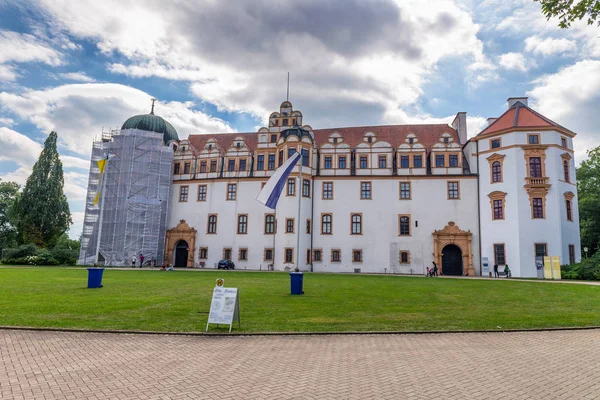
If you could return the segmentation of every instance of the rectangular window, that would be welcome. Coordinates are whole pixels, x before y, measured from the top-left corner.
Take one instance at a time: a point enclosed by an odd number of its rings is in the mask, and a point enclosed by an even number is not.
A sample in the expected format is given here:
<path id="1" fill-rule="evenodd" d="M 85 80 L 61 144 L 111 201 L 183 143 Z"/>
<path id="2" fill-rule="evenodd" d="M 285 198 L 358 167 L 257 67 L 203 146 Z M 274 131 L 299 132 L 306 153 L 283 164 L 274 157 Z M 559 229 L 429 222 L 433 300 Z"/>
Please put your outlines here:
<path id="1" fill-rule="evenodd" d="M 237 186 L 236 184 L 228 184 L 227 187 L 227 200 L 236 200 L 236 196 Z"/>
<path id="2" fill-rule="evenodd" d="M 401 156 L 401 168 L 409 168 L 409 157 L 408 155 L 405 155 Z"/>
<path id="3" fill-rule="evenodd" d="M 239 170 L 241 171 L 245 171 L 246 169 L 246 161 L 247 160 L 243 159 L 241 161 L 240 159 L 239 166 Z"/>
<path id="4" fill-rule="evenodd" d="M 331 262 L 341 262 L 341 251 L 338 249 L 333 249 L 335 250 L 331 250 Z"/>
<path id="5" fill-rule="evenodd" d="M 306 179 L 304 179 L 303 182 L 303 194 L 302 192 L 303 197 L 307 197 L 310 198 L 310 181 Z"/>
<path id="6" fill-rule="evenodd" d="M 287 181 L 287 195 L 290 196 L 295 196 L 295 178 L 289 178 Z"/>
<path id="7" fill-rule="evenodd" d="M 449 144 L 449 139 L 448 137 L 444 137 L 443 140 L 444 144 Z"/>
<path id="8" fill-rule="evenodd" d="M 542 257 L 547 256 L 547 244 L 545 243 L 535 243 L 535 256 L 538 257 Z"/>
<path id="9" fill-rule="evenodd" d="M 257 170 L 260 171 L 264 170 L 264 154 L 263 156 L 262 154 L 257 156 Z"/>
<path id="10" fill-rule="evenodd" d="M 530 157 L 529 161 L 530 177 L 542 177 L 541 157 Z"/>
<path id="11" fill-rule="evenodd" d="M 248 257 L 247 259 L 248 253 L 248 249 L 244 248 L 243 249 L 239 249 L 238 260 L 241 261 L 247 261 Z"/>
<path id="12" fill-rule="evenodd" d="M 405 200 L 411 199 L 411 183 L 409 182 L 400 182 L 400 199 Z"/>
<path id="13" fill-rule="evenodd" d="M 539 135 L 533 134 L 529 135 L 528 136 L 528 143 L 531 144 L 539 144 Z"/>
<path id="14" fill-rule="evenodd" d="M 265 217 L 265 226 L 264 233 L 267 234 L 274 234 L 275 232 L 275 218 L 274 214 L 266 214 Z"/>
<path id="15" fill-rule="evenodd" d="M 227 260 L 231 260 L 232 249 L 230 248 L 224 248 L 223 251 L 223 259 Z"/>
<path id="16" fill-rule="evenodd" d="M 293 218 L 290 218 L 286 219 L 286 233 L 294 233 L 294 220 Z"/>
<path id="17" fill-rule="evenodd" d="M 498 265 L 504 265 L 506 264 L 505 251 L 505 245 L 503 244 L 494 244 L 494 250 L 495 264 Z"/>
<path id="18" fill-rule="evenodd" d="M 332 214 L 324 214 L 322 215 L 321 234 L 323 235 L 328 234 L 326 235 L 332 234 Z"/>
<path id="19" fill-rule="evenodd" d="M 272 134 L 270 138 L 270 142 L 272 143 L 276 143 L 277 141 L 277 136 L 276 134 Z M 275 125 L 277 126 L 277 122 L 279 121 L 275 121 L 276 123 Z"/>
<path id="20" fill-rule="evenodd" d="M 180 189 L 179 198 L 179 202 L 187 202 L 188 200 L 189 187 L 187 186 L 181 186 Z"/>
<path id="21" fill-rule="evenodd" d="M 204 247 L 199 249 L 199 259 L 207 259 L 208 257 L 208 248 Z"/>
<path id="22" fill-rule="evenodd" d="M 275 168 L 275 154 L 273 153 L 269 154 L 268 155 L 268 170 L 274 170 Z"/>
<path id="23" fill-rule="evenodd" d="M 385 156 L 379 156 L 378 161 L 379 159 L 379 167 L 380 169 L 384 169 L 387 168 L 387 157 Z"/>
<path id="24" fill-rule="evenodd" d="M 361 199 L 371 199 L 371 182 L 361 182 Z"/>
<path id="25" fill-rule="evenodd" d="M 207 171 L 207 165 L 206 161 L 202 161 L 200 164 L 200 173 L 206 173 Z"/>
<path id="26" fill-rule="evenodd" d="M 566 148 L 567 146 L 567 142 L 566 138 L 562 137 L 561 140 L 561 146 Z"/>
<path id="27" fill-rule="evenodd" d="M 532 208 L 533 218 L 536 219 L 544 219 L 543 200 L 542 198 L 533 198 L 532 203 Z"/>
<path id="28" fill-rule="evenodd" d="M 491 148 L 493 149 L 501 147 L 501 143 L 500 139 L 494 139 L 492 140 L 491 141 Z"/>
<path id="29" fill-rule="evenodd" d="M 246 214 L 240 214 L 242 215 L 238 215 L 238 222 L 237 233 L 240 234 L 247 234 L 248 220 L 248 215 Z"/>
<path id="30" fill-rule="evenodd" d="M 351 214 L 351 234 L 354 235 L 358 235 L 362 234 L 362 214 Z"/>
<path id="31" fill-rule="evenodd" d="M 403 215 L 399 215 L 399 235 L 402 236 L 410 236 L 410 216 Z"/>
<path id="32" fill-rule="evenodd" d="M 368 164 L 367 163 L 367 157 L 365 156 L 360 156 L 360 168 L 362 169 L 366 169 Z"/>
<path id="33" fill-rule="evenodd" d="M 264 261 L 273 261 L 273 249 L 271 248 L 269 248 L 264 250 Z"/>
<path id="34" fill-rule="evenodd" d="M 191 163 L 187 162 L 185 163 L 184 164 L 184 174 L 189 174 L 190 172 L 190 164 Z"/>
<path id="35" fill-rule="evenodd" d="M 415 155 L 414 154 L 413 159 L 414 168 L 421 168 L 423 167 L 422 160 L 422 156 L 420 155 Z"/>
<path id="36" fill-rule="evenodd" d="M 180 163 L 175 163 L 174 166 L 174 175 L 176 175 L 180 174 Z"/>
<path id="37" fill-rule="evenodd" d="M 293 263 L 294 261 L 293 252 L 294 254 L 294 249 L 292 248 L 285 248 L 284 253 L 285 264 L 286 263 Z"/>
<path id="38" fill-rule="evenodd" d="M 566 182 L 570 183 L 570 167 L 569 162 L 568 160 L 564 160 L 563 163 L 563 173 L 565 182 Z"/>
<path id="39" fill-rule="evenodd" d="M 441 155 L 436 155 L 435 160 L 436 158 L 436 167 L 444 167 L 444 156 L 443 154 Z"/>
<path id="40" fill-rule="evenodd" d="M 331 156 L 327 156 L 325 157 L 324 158 L 324 169 L 331 169 L 332 167 L 332 158 Z"/>
<path id="41" fill-rule="evenodd" d="M 459 193 L 459 182 L 448 182 L 448 199 L 458 199 L 460 198 Z"/>
<path id="42" fill-rule="evenodd" d="M 323 199 L 325 200 L 329 200 L 333 199 L 333 182 L 323 182 Z"/>
<path id="43" fill-rule="evenodd" d="M 210 172 L 216 172 L 217 168 L 217 162 L 216 160 L 212 160 L 210 163 Z"/>
<path id="44" fill-rule="evenodd" d="M 311 250 L 309 249 L 307 249 L 306 254 L 306 264 L 311 264 L 312 257 L 311 252 Z"/>
<path id="45" fill-rule="evenodd" d="M 198 185 L 198 201 L 206 201 L 207 195 L 207 185 Z"/>
<path id="46" fill-rule="evenodd" d="M 566 212 L 567 220 L 569 221 L 573 221 L 572 212 L 572 205 L 571 200 L 566 200 Z"/>
<path id="47" fill-rule="evenodd" d="M 322 251 L 319 249 L 313 249 L 313 262 L 321 262 L 322 260 Z"/>
<path id="48" fill-rule="evenodd" d="M 504 219 L 503 210 L 503 200 L 493 200 L 493 219 L 496 220 Z"/>
<path id="49" fill-rule="evenodd" d="M 306 234 L 310 234 L 311 232 L 311 221 L 312 220 L 308 219 L 306 221 Z"/>
<path id="50" fill-rule="evenodd" d="M 409 252 L 407 251 L 400 251 L 399 256 L 399 262 L 402 264 L 408 264 L 410 263 L 410 259 Z"/>
<path id="51" fill-rule="evenodd" d="M 352 261 L 356 263 L 358 263 L 362 262 L 362 250 L 353 250 L 352 255 L 353 253 Z"/>
<path id="52" fill-rule="evenodd" d="M 282 126 L 288 126 L 288 119 L 286 118 L 282 120 Z"/>
<path id="53" fill-rule="evenodd" d="M 309 165 L 309 150 L 307 149 L 302 149 L 302 166 L 304 167 L 308 167 Z"/>
<path id="54" fill-rule="evenodd" d="M 449 166 L 452 167 L 458 167 L 458 155 L 454 154 L 450 154 L 452 155 L 449 155 Z"/>
<path id="55" fill-rule="evenodd" d="M 288 148 L 288 158 L 292 157 L 294 153 L 295 154 L 296 153 L 296 149 L 292 148 Z"/>
<path id="56" fill-rule="evenodd" d="M 414 144 L 414 138 L 410 137 L 412 138 L 409 138 L 409 143 L 410 145 Z"/>
<path id="57" fill-rule="evenodd" d="M 575 264 L 576 260 L 575 253 L 575 245 L 570 244 L 569 247 L 569 264 Z"/>
<path id="58" fill-rule="evenodd" d="M 338 168 L 341 169 L 346 169 L 346 157 L 344 156 L 340 156 L 338 159 Z"/>
<path id="59" fill-rule="evenodd" d="M 284 151 L 282 150 L 279 151 L 278 160 L 278 167 L 280 167 L 284 162 Z"/>
<path id="60" fill-rule="evenodd" d="M 210 234 L 216 234 L 217 232 L 217 216 L 216 214 L 212 214 L 208 216 L 208 220 L 207 233 Z"/>

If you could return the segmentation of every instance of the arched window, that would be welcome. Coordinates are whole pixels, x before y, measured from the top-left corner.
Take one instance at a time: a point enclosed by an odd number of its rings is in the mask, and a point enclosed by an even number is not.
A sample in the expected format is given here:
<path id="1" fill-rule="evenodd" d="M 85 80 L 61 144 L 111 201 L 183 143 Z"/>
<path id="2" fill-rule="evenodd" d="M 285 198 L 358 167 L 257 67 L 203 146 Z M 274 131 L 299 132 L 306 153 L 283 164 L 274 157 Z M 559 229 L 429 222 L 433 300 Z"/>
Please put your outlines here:
<path id="1" fill-rule="evenodd" d="M 530 157 L 529 161 L 530 173 L 530 177 L 542 177 L 541 158 L 539 157 Z"/>
<path id="2" fill-rule="evenodd" d="M 563 164 L 564 178 L 565 182 L 570 182 L 570 172 L 569 163 L 566 159 L 564 162 L 563 160 Z"/>
<path id="3" fill-rule="evenodd" d="M 351 234 L 355 235 L 358 234 L 362 234 L 362 216 L 359 214 L 352 214 L 351 219 Z"/>
<path id="4" fill-rule="evenodd" d="M 332 215 L 330 214 L 325 214 L 323 215 L 322 216 L 322 221 L 321 234 L 332 234 Z"/>
<path id="5" fill-rule="evenodd" d="M 495 161 L 492 165 L 492 182 L 496 183 L 497 182 L 502 182 L 502 169 L 501 164 L 499 161 Z"/>

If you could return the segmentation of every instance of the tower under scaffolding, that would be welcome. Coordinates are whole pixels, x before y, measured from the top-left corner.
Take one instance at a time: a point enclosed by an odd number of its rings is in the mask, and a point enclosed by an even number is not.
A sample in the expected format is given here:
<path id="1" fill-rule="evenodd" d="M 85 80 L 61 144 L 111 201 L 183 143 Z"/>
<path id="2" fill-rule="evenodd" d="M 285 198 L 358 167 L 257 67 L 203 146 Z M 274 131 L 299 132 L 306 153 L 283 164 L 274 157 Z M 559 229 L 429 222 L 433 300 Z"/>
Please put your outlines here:
<path id="1" fill-rule="evenodd" d="M 139 263 L 139 255 L 143 254 L 145 263 L 154 259 L 158 266 L 163 263 L 169 195 L 172 176 L 173 149 L 163 144 L 163 133 L 134 129 L 126 129 L 102 134 L 102 139 L 93 143 L 85 216 L 81 240 L 79 264 L 90 265 L 95 262 L 97 251 L 99 264 L 104 265 L 119 266 L 130 265 L 135 256 Z M 100 184 L 100 172 L 97 162 L 109 156 L 104 172 L 100 201 L 94 206 L 94 200 Z M 98 233 L 101 223 L 100 238 L 98 243 Z M 104 210 L 100 214 L 100 206 Z"/>

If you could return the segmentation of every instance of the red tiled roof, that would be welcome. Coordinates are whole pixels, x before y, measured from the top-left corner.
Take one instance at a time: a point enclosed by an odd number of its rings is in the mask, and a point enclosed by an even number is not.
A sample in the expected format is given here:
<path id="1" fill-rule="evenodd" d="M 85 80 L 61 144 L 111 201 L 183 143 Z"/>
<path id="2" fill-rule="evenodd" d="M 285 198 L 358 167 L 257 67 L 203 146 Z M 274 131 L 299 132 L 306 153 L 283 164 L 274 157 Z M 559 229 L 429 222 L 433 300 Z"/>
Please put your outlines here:
<path id="1" fill-rule="evenodd" d="M 394 125 L 351 127 L 324 129 L 319 129 L 313 130 L 315 138 L 315 144 L 319 147 L 328 142 L 329 136 L 335 132 L 339 133 L 343 138 L 343 143 L 347 144 L 352 147 L 356 147 L 358 144 L 363 143 L 363 135 L 368 132 L 374 133 L 378 141 L 384 141 L 389 143 L 392 147 L 396 147 L 406 142 L 407 135 L 411 133 L 415 134 L 418 140 L 417 143 L 429 148 L 439 141 L 440 137 L 443 133 L 447 133 L 451 135 L 456 143 L 460 143 L 456 130 L 446 124 L 426 124 L 422 125 Z M 209 139 L 214 138 L 221 147 L 226 150 L 231 146 L 235 138 L 240 136 L 244 138 L 247 144 L 251 149 L 255 149 L 257 145 L 258 133 L 225 133 L 209 134 L 189 135 L 188 140 L 197 150 L 202 150 Z"/>
<path id="2" fill-rule="evenodd" d="M 491 134 L 512 128 L 527 127 L 544 128 L 551 127 L 555 127 L 573 134 L 574 133 L 547 118 L 521 103 L 522 102 L 517 102 L 496 120 L 477 135 L 478 136 Z"/>

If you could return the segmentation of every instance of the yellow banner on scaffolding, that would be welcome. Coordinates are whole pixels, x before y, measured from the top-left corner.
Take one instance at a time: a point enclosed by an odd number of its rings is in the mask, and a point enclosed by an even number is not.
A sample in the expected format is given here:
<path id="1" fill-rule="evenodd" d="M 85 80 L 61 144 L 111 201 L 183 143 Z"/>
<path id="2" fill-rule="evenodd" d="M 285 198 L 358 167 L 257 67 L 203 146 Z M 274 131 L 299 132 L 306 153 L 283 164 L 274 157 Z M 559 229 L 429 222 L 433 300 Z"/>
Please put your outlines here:
<path id="1" fill-rule="evenodd" d="M 106 164 L 108 160 L 109 159 L 105 158 L 98 161 L 97 162 L 98 167 L 100 172 L 99 176 L 99 180 L 98 187 L 96 195 L 94 199 L 93 205 L 95 206 L 98 204 L 100 197 L 104 176 L 104 172 Z"/>

